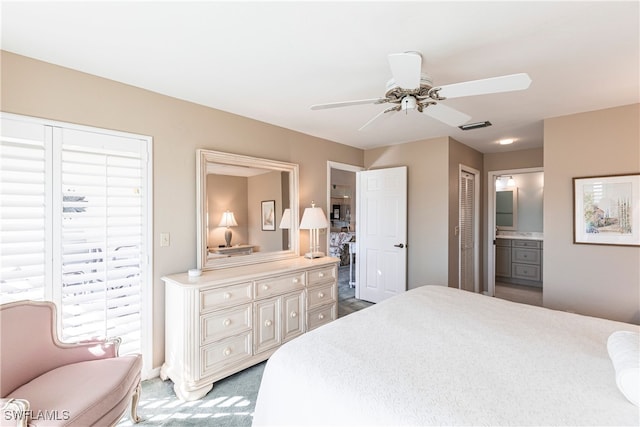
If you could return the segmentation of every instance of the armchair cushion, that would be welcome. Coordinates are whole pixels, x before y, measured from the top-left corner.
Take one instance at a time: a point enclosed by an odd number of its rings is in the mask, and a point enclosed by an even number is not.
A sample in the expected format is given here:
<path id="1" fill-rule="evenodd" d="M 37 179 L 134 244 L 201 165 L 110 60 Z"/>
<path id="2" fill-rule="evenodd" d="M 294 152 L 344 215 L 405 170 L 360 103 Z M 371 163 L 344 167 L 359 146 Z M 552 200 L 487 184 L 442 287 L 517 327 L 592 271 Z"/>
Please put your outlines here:
<path id="1" fill-rule="evenodd" d="M 13 420 L 13 425 L 46 426 L 66 426 L 115 425 L 125 411 L 131 398 L 131 419 L 135 422 L 139 421 L 136 411 L 140 388 L 142 360 L 140 355 L 127 355 L 119 357 L 117 352 L 120 339 L 105 341 L 94 341 L 72 344 L 59 342 L 56 329 L 56 305 L 50 302 L 18 301 L 0 305 L 0 331 L 1 335 L 0 358 L 0 397 L 3 411 L 0 423 L 3 427 Z"/>
<path id="2" fill-rule="evenodd" d="M 99 425 L 112 425 L 116 423 L 129 404 L 129 392 L 139 383 L 142 360 L 140 355 L 130 355 L 113 358 L 80 362 L 56 368 L 36 378 L 9 394 L 8 398 L 28 398 L 33 416 L 46 411 L 56 419 L 39 420 L 31 418 L 30 425 L 34 426 L 76 425 L 80 426 Z"/>
<path id="3" fill-rule="evenodd" d="M 18 387 L 47 372 L 60 366 L 81 361 L 117 357 L 117 342 L 103 341 L 88 342 L 80 344 L 73 344 L 63 343 L 58 340 L 56 328 L 56 305 L 50 302 L 18 301 L 0 306 L 0 335 L 2 339 L 2 347 L 0 347 L 0 366 L 2 373 L 0 377 L 0 396 L 4 397 Z"/>

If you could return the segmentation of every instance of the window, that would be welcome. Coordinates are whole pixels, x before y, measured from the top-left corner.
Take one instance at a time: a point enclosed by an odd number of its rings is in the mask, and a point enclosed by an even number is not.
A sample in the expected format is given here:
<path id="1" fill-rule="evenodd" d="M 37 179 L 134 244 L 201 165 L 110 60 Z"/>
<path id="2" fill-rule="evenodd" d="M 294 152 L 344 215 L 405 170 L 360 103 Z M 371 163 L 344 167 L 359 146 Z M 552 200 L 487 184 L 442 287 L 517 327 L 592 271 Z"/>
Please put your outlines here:
<path id="1" fill-rule="evenodd" d="M 120 353 L 145 352 L 149 344 L 143 342 L 145 328 L 150 328 L 145 316 L 149 312 L 150 290 L 151 185 L 149 159 L 151 138 L 12 115 L 3 114 L 0 147 L 1 174 L 0 193 L 2 204 L 0 211 L 0 302 L 7 302 L 22 299 L 55 301 L 59 309 L 58 324 L 63 340 L 76 341 L 97 337 L 122 337 Z"/>

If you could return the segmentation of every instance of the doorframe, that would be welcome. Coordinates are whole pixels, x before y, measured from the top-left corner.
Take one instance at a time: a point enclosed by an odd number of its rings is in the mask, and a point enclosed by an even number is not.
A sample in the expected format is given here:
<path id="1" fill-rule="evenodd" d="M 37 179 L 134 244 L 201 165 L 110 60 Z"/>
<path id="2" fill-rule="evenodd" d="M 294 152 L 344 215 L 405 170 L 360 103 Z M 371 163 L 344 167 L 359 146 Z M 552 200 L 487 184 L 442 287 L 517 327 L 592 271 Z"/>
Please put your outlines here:
<path id="1" fill-rule="evenodd" d="M 343 163 L 332 161 L 327 161 L 326 186 L 326 209 L 329 214 L 331 211 L 331 169 L 336 169 L 356 173 L 365 170 L 364 167 Z M 327 254 L 329 254 L 330 236 L 330 226 L 326 236 L 326 248 Z M 358 192 L 358 181 L 356 177 L 356 186 L 354 196 L 354 203 Z M 356 276 L 355 285 L 356 297 L 358 296 L 357 273 L 356 269 Z M 355 232 L 358 226 L 357 220 L 353 231 Z M 356 205 L 356 213 L 358 209 Z"/>
<path id="2" fill-rule="evenodd" d="M 473 268 L 474 284 L 474 292 L 479 294 L 480 288 L 480 248 L 481 244 L 480 235 L 480 187 L 481 175 L 479 170 L 463 164 L 459 164 L 458 181 L 458 224 L 457 228 L 458 246 L 458 288 L 461 289 L 461 279 L 460 275 L 461 269 L 461 258 L 460 256 L 462 243 L 460 229 L 460 204 L 461 182 L 460 178 L 463 172 L 474 175 L 474 196 L 473 216 L 475 220 L 473 229 L 474 239 L 474 264 Z"/>
<path id="3" fill-rule="evenodd" d="M 538 167 L 489 171 L 487 177 L 487 237 L 486 241 L 487 265 L 485 265 L 487 289 L 484 293 L 489 296 L 495 296 L 495 242 L 496 236 L 495 205 L 496 181 L 498 176 L 540 172 L 544 172 L 544 167 Z"/>

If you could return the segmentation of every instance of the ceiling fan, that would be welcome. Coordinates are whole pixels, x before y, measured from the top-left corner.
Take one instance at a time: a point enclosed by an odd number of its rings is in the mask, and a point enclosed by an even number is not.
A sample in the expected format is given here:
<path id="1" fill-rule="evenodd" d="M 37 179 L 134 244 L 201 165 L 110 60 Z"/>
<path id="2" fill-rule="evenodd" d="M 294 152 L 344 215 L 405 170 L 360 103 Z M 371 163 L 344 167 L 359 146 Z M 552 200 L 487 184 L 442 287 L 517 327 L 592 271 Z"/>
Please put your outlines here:
<path id="1" fill-rule="evenodd" d="M 457 83 L 441 86 L 434 86 L 429 76 L 421 72 L 422 56 L 419 52 L 410 51 L 388 55 L 391 71 L 393 77 L 387 83 L 385 97 L 350 101 L 311 105 L 311 110 L 317 110 L 367 104 L 392 104 L 392 106 L 382 111 L 362 126 L 359 130 L 364 129 L 385 113 L 416 110 L 451 126 L 458 126 L 467 122 L 472 117 L 440 102 L 447 99 L 486 94 L 523 90 L 529 87 L 531 80 L 527 73 L 522 73 Z"/>

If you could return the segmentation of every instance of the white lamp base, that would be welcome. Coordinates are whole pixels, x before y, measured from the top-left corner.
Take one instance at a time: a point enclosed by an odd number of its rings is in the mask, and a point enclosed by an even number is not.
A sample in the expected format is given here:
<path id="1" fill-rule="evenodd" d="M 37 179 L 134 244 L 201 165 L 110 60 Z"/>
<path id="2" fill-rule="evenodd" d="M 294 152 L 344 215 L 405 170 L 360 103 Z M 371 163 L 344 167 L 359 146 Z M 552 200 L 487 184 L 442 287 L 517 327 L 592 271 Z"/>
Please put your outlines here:
<path id="1" fill-rule="evenodd" d="M 325 256 L 326 255 L 322 252 L 307 252 L 309 253 L 305 253 L 304 257 L 309 259 L 320 258 Z"/>

